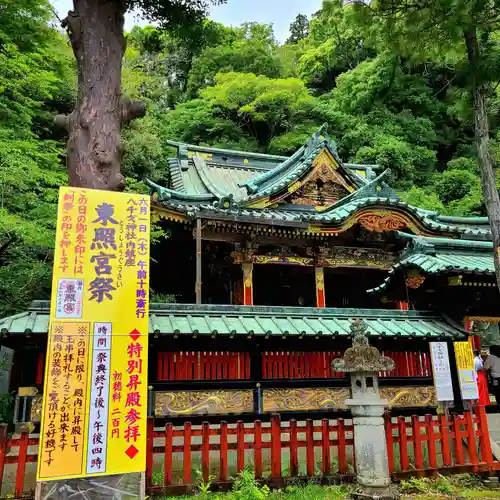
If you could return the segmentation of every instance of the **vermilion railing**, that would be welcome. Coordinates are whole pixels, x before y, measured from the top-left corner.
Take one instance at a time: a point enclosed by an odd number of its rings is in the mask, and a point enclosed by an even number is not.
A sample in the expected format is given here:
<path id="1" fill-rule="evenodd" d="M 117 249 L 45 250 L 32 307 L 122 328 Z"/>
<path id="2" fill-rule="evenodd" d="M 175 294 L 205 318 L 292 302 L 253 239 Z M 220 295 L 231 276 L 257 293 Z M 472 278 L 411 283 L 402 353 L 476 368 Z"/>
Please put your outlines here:
<path id="1" fill-rule="evenodd" d="M 152 419 L 149 423 L 148 446 L 147 484 L 151 491 L 179 491 L 179 487 L 188 490 L 194 486 L 193 470 L 200 470 L 202 477 L 206 482 L 213 473 L 216 477 L 215 483 L 223 484 L 246 466 L 253 467 L 257 479 L 267 478 L 278 487 L 289 477 L 353 477 L 355 470 L 353 425 L 351 420 L 281 421 L 279 415 L 275 415 L 266 423 L 259 420 L 249 423 L 240 422 L 230 425 L 224 422 L 217 424 L 204 423 L 198 427 L 185 422 L 182 427 L 174 427 L 172 423 L 167 423 L 164 429 L 154 429 Z M 453 414 L 448 417 L 431 415 L 406 417 L 385 417 L 390 472 L 396 476 L 404 476 L 409 474 L 432 475 L 440 471 L 458 471 L 485 472 L 499 469 L 499 463 L 492 458 L 485 407 L 477 407 L 474 413 Z M 153 463 L 162 458 L 164 467 L 153 474 Z M 173 464 L 173 456 L 177 456 L 177 468 Z M 152 481 L 160 475 L 160 481 Z"/>
<path id="2" fill-rule="evenodd" d="M 494 461 L 492 453 L 486 413 L 484 407 L 476 407 L 475 411 L 462 414 L 441 415 L 437 416 L 428 415 L 424 417 L 414 416 L 410 419 L 402 417 L 394 418 L 387 417 L 385 422 L 390 473 L 398 474 L 427 474 L 446 469 L 467 470 L 474 472 L 497 469 L 498 462 Z"/>
<path id="3" fill-rule="evenodd" d="M 218 380 L 225 380 L 250 379 L 250 357 L 249 353 L 241 352 L 159 352 L 157 358 L 157 379 L 160 381 L 164 380 L 175 381 Z"/>
<path id="4" fill-rule="evenodd" d="M 168 422 L 163 430 L 154 430 L 153 419 L 149 420 L 148 437 L 148 447 L 147 484 L 150 488 L 157 486 L 168 492 L 169 487 L 182 485 L 188 488 L 194 484 L 193 470 L 201 470 L 203 481 L 208 481 L 212 471 L 217 470 L 217 482 L 226 483 L 233 476 L 247 466 L 253 467 L 257 480 L 269 475 L 273 481 L 278 482 L 286 476 L 298 476 L 300 471 L 299 452 L 304 449 L 303 471 L 304 475 L 311 478 L 315 476 L 317 459 L 321 461 L 321 473 L 325 476 L 354 473 L 353 463 L 354 447 L 352 423 L 347 424 L 341 419 L 333 421 L 325 419 L 316 423 L 311 420 L 300 422 L 293 420 L 282 422 L 279 416 L 275 414 L 269 422 L 255 421 L 249 424 L 241 421 L 231 425 L 223 421 L 219 424 L 212 425 L 207 422 L 197 427 L 186 421 L 182 427 L 175 427 Z M 162 455 L 164 467 L 161 472 L 164 483 L 153 485 L 153 456 Z M 173 454 L 182 454 L 182 466 L 179 462 L 176 472 L 173 468 Z M 287 472 L 284 471 L 284 450 L 287 454 L 286 466 Z M 157 439 L 162 439 L 164 444 L 155 445 Z M 229 463 L 235 466 L 230 470 Z"/>
<path id="5" fill-rule="evenodd" d="M 343 356 L 343 351 L 331 352 L 263 352 L 262 357 L 263 379 L 280 379 L 339 378 L 346 377 L 344 373 L 334 371 L 331 367 L 332 361 Z M 394 360 L 395 366 L 393 371 L 379 373 L 383 377 L 432 377 L 430 355 L 426 352 L 412 351 L 399 352 L 383 351 L 382 354 Z"/>
<path id="6" fill-rule="evenodd" d="M 237 380 L 250 380 L 250 354 L 246 352 L 206 352 L 186 351 L 184 352 L 159 352 L 157 356 L 156 375 L 158 381 Z M 343 356 L 343 351 L 317 352 L 296 352 L 271 351 L 262 353 L 262 379 L 284 379 L 342 378 L 346 375 L 335 371 L 330 367 L 333 359 Z M 389 357 L 395 361 L 395 369 L 391 372 L 383 372 L 378 375 L 382 377 L 432 377 L 429 352 L 409 351 L 401 352 L 383 351 L 382 354 Z M 43 380 L 44 362 L 44 354 L 40 354 L 37 364 L 36 384 L 41 385 Z"/>
<path id="7" fill-rule="evenodd" d="M 148 418 L 146 479 L 149 494 L 161 491 L 166 493 L 191 490 L 197 480 L 195 471 L 200 470 L 204 482 L 216 475 L 214 483 L 227 484 L 237 472 L 248 466 L 254 469 L 256 478 L 280 487 L 288 477 L 329 477 L 349 479 L 355 472 L 353 424 L 350 419 L 331 419 L 298 421 L 292 420 L 282 421 L 278 415 L 273 415 L 268 423 L 258 420 L 248 423 L 243 422 L 193 425 L 187 422 L 180 426 L 169 423 L 162 429 L 154 428 L 154 418 Z M 500 463 L 494 459 L 491 448 L 485 407 L 476 407 L 473 413 L 403 417 L 385 416 L 389 469 L 396 478 L 411 475 L 431 475 L 441 472 L 468 472 L 485 473 L 500 470 Z M 37 461 L 37 453 L 29 453 L 28 446 L 39 446 L 39 437 L 31 437 L 26 429 L 18 438 L 8 438 L 6 425 L 0 425 L 0 492 L 6 475 L 6 465 L 16 464 L 15 481 L 9 496 L 29 498 L 34 490 L 34 484 L 26 485 L 26 465 Z"/>

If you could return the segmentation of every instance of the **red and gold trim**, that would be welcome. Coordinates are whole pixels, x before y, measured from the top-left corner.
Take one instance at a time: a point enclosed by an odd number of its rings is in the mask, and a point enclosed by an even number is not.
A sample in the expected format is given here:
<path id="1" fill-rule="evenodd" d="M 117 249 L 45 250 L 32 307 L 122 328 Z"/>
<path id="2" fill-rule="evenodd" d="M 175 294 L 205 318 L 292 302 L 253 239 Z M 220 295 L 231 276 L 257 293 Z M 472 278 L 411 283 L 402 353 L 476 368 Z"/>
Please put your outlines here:
<path id="1" fill-rule="evenodd" d="M 318 308 L 322 308 L 326 307 L 325 291 L 324 282 L 324 267 L 315 267 L 315 274 L 316 296 L 316 305 Z"/>
<path id="2" fill-rule="evenodd" d="M 243 277 L 243 305 L 253 305 L 253 263 L 249 262 L 242 263 Z"/>

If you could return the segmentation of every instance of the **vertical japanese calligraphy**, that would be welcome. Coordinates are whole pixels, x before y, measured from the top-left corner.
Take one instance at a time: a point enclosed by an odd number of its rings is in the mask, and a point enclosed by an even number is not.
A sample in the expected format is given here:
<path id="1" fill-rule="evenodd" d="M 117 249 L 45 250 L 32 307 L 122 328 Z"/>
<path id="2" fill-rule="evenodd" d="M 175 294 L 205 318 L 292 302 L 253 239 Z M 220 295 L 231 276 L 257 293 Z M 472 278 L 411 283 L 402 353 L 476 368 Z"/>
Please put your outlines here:
<path id="1" fill-rule="evenodd" d="M 59 200 L 50 327 L 41 432 L 41 458 L 37 474 L 40 481 L 96 475 L 140 472 L 145 469 L 146 448 L 149 270 L 150 200 L 145 196 L 61 187 Z"/>
<path id="2" fill-rule="evenodd" d="M 465 400 L 473 400 L 479 398 L 476 376 L 476 372 L 474 366 L 474 358 L 471 344 L 467 341 L 462 341 L 458 342 L 454 342 L 454 347 L 459 378 L 462 397 Z"/>
<path id="3" fill-rule="evenodd" d="M 453 401 L 454 398 L 448 350 L 448 346 L 446 342 L 430 342 L 430 348 L 435 388 L 438 401 Z"/>
<path id="4" fill-rule="evenodd" d="M 83 467 L 84 431 L 86 426 L 85 415 L 85 399 L 88 375 L 89 333 L 89 324 L 81 323 L 65 323 L 55 322 L 51 324 L 49 354 L 47 358 L 47 372 L 45 389 L 44 428 L 43 442 L 40 448 L 40 455 L 39 466 L 40 476 L 57 475 L 61 476 L 82 474 Z"/>
<path id="5" fill-rule="evenodd" d="M 92 373 L 90 403 L 90 410 L 87 452 L 87 473 L 106 472 L 106 457 L 109 402 L 110 374 L 110 359 L 112 323 L 94 323 L 94 332 L 92 358 Z"/>

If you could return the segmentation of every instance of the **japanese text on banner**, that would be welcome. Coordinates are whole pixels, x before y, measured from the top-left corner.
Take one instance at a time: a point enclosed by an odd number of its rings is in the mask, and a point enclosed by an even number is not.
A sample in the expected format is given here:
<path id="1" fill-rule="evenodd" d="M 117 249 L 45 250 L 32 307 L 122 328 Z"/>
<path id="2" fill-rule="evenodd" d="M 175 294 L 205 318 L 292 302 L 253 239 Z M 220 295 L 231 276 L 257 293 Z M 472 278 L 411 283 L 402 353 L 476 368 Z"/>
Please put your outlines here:
<path id="1" fill-rule="evenodd" d="M 461 341 L 459 342 L 454 342 L 454 346 L 456 361 L 460 384 L 462 399 L 467 400 L 473 400 L 479 398 L 477 383 L 477 378 L 474 365 L 474 357 L 471 344 L 467 341 Z"/>
<path id="2" fill-rule="evenodd" d="M 42 418 L 41 441 L 38 479 L 44 480 L 96 475 L 138 472 L 145 470 L 146 451 L 149 272 L 150 199 L 146 196 L 71 188 L 60 188 L 48 349 Z"/>

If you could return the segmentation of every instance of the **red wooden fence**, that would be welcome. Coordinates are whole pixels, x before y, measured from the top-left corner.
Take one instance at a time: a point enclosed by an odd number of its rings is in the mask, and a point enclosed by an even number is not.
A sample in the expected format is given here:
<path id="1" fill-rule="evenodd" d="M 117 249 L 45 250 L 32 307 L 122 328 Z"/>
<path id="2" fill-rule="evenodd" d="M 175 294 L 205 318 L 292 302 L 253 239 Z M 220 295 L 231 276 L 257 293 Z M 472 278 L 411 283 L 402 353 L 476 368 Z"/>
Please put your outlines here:
<path id="1" fill-rule="evenodd" d="M 399 475 L 415 474 L 419 475 L 433 474 L 446 469 L 464 470 L 475 472 L 498 469 L 499 463 L 493 459 L 488 428 L 486 410 L 482 407 L 476 407 L 475 411 L 462 414 L 442 415 L 438 416 L 428 415 L 424 417 L 415 416 L 408 418 L 401 417 L 395 418 L 387 417 L 385 424 L 390 472 Z"/>
<path id="2" fill-rule="evenodd" d="M 17 468 L 15 476 L 15 484 L 13 494 L 15 498 L 23 496 L 23 493 L 31 493 L 24 490 L 25 486 L 26 466 L 27 463 L 36 463 L 38 458 L 37 453 L 31 454 L 28 453 L 28 447 L 34 445 L 38 446 L 39 442 L 38 437 L 34 438 L 30 438 L 28 430 L 23 431 L 19 438 L 12 439 L 8 439 L 7 434 L 7 424 L 0 424 L 0 492 L 2 488 L 5 466 L 9 464 L 17 464 Z M 17 455 L 10 455 L 9 452 L 13 447 L 18 447 L 18 451 Z M 33 489 L 34 492 L 34 484 Z"/>
<path id="3" fill-rule="evenodd" d="M 344 373 L 336 372 L 331 368 L 332 360 L 343 356 L 343 352 L 266 352 L 262 354 L 263 379 L 281 379 L 338 378 L 346 377 Z M 381 377 L 432 377 L 429 352 L 397 352 L 385 351 L 381 353 L 395 361 L 395 369 L 390 372 L 380 372 Z"/>
<path id="4" fill-rule="evenodd" d="M 253 468 L 258 479 L 269 478 L 274 485 L 281 485 L 285 478 L 300 475 L 304 477 L 351 476 L 355 473 L 353 428 L 351 420 L 283 421 L 276 415 L 268 422 L 255 421 L 250 423 L 227 424 L 224 420 L 218 424 L 205 423 L 195 426 L 188 423 L 175 427 L 170 422 L 161 430 L 154 428 L 154 421 L 151 417 L 148 422 L 146 479 L 149 493 L 161 491 L 166 492 L 192 489 L 197 478 L 193 472 L 199 469 L 205 482 L 214 474 L 218 483 L 225 484 L 246 466 Z M 434 416 L 392 417 L 388 414 L 385 419 L 388 453 L 389 470 L 396 478 L 408 475 L 430 475 L 442 472 L 466 471 L 483 473 L 500 470 L 500 463 L 494 460 L 491 448 L 485 407 L 477 407 L 473 413 Z M 34 489 L 34 482 L 28 485 L 25 480 L 27 475 L 26 465 L 37 461 L 37 454 L 28 452 L 28 446 L 38 446 L 39 439 L 29 436 L 28 431 L 23 431 L 19 438 L 8 439 L 6 425 L 0 425 L 0 492 L 7 464 L 17 464 L 13 493 L 15 497 L 28 496 Z"/>
<path id="5" fill-rule="evenodd" d="M 321 464 L 321 475 L 326 476 L 353 473 L 352 458 L 354 453 L 353 430 L 352 423 L 347 424 L 341 419 L 333 421 L 325 419 L 318 423 L 308 420 L 299 423 L 295 419 L 283 423 L 276 414 L 266 423 L 257 420 L 249 424 L 241 421 L 231 425 L 223 421 L 215 426 L 206 422 L 199 426 L 194 426 L 187 422 L 181 427 L 175 427 L 168 422 L 163 430 L 155 430 L 152 418 L 148 421 L 147 484 L 150 489 L 156 487 L 164 491 L 181 486 L 188 490 L 194 483 L 193 470 L 200 470 L 204 482 L 215 472 L 218 483 L 227 483 L 230 478 L 247 466 L 254 468 L 256 478 L 261 479 L 268 475 L 275 484 L 279 484 L 285 476 L 296 476 L 301 472 L 308 477 L 313 477 L 317 474 L 316 465 L 318 460 Z M 153 484 L 153 464 L 155 455 L 163 455 L 163 469 L 160 473 L 162 484 Z M 302 449 L 306 457 L 299 458 Z M 174 467 L 174 455 L 178 464 Z M 300 464 L 306 467 L 300 472 Z"/>
<path id="6" fill-rule="evenodd" d="M 250 354 L 245 352 L 196 352 L 158 352 L 157 357 L 157 381 L 228 380 L 250 379 Z M 342 351 L 334 352 L 263 352 L 262 357 L 262 378 L 267 379 L 278 379 L 343 378 L 345 374 L 333 371 L 331 365 L 333 359 L 344 356 Z M 383 372 L 378 375 L 382 377 L 432 377 L 429 352 L 397 352 L 383 351 L 382 354 L 389 357 L 395 361 L 395 368 L 391 373 Z M 36 383 L 41 386 L 43 379 L 45 353 L 41 353 L 37 361 Z"/>
<path id="7" fill-rule="evenodd" d="M 157 380 L 181 381 L 198 380 L 225 380 L 250 379 L 250 358 L 249 353 L 241 352 L 159 352 L 157 359 Z"/>

